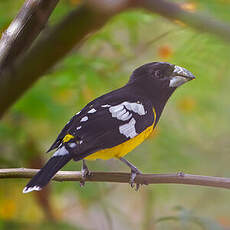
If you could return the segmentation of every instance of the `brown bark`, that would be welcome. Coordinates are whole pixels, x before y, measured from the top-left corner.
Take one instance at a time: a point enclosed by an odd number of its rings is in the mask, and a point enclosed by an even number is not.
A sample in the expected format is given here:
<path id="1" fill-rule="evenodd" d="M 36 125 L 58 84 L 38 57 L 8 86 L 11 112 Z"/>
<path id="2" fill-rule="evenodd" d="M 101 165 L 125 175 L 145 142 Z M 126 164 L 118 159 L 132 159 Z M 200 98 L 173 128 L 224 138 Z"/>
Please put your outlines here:
<path id="1" fill-rule="evenodd" d="M 27 50 L 27 49 L 37 37 L 41 31 L 45 27 L 46 21 L 47 23 L 49 17 L 56 6 L 59 0 L 26 0 L 19 12 L 6 31 L 2 35 L 0 42 L 0 73 L 5 68 L 7 68 L 7 66 L 11 66 L 16 59 L 19 55 Z"/>
<path id="2" fill-rule="evenodd" d="M 142 8 L 154 13 L 158 14 L 173 21 L 178 20 L 201 32 L 207 32 L 219 37 L 227 41 L 230 41 L 230 26 L 214 18 L 208 17 L 196 12 L 189 12 L 181 8 L 179 4 L 164 0 L 132 0 L 114 1 L 113 4 L 107 4 L 112 2 L 111 1 L 103 0 L 89 0 L 73 11 L 68 15 L 58 24 L 46 32 L 25 55 L 19 57 L 15 63 L 11 61 L 7 64 L 7 68 L 0 68 L 0 117 L 5 113 L 7 109 L 21 97 L 33 84 L 35 82 L 57 63 L 76 46 L 80 46 L 87 36 L 98 30 L 115 14 L 131 8 Z M 16 49 L 20 54 L 20 49 L 18 46 Z M 13 42 L 12 46 L 17 44 Z"/>
<path id="3" fill-rule="evenodd" d="M 195 185 L 222 188 L 230 189 L 230 178 L 217 177 L 196 175 L 180 173 L 174 174 L 141 174 L 136 176 L 135 182 L 142 184 L 169 184 L 167 183 L 180 184 Z M 91 176 L 86 179 L 86 181 L 95 182 L 110 182 L 125 183 L 129 183 L 130 177 L 130 173 L 116 172 L 91 172 Z M 38 171 L 38 169 L 14 168 L 8 169 L 0 169 L 0 179 L 7 178 L 32 178 Z M 79 181 L 83 178 L 81 172 L 77 171 L 59 171 L 53 178 L 54 181 Z"/>

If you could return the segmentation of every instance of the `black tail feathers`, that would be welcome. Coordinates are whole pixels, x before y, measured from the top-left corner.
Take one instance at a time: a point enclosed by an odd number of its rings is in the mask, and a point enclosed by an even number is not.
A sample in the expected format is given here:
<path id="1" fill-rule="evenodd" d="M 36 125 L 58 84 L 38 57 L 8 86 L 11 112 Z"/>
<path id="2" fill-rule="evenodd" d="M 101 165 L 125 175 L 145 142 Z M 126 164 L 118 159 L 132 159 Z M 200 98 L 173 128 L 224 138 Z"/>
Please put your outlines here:
<path id="1" fill-rule="evenodd" d="M 35 190 L 38 191 L 40 190 L 49 183 L 49 182 L 56 173 L 58 171 L 73 158 L 72 157 L 70 154 L 65 154 L 67 155 L 57 155 L 50 158 L 43 168 L 41 168 L 39 172 L 32 178 L 23 190 L 23 193 L 27 193 Z"/>

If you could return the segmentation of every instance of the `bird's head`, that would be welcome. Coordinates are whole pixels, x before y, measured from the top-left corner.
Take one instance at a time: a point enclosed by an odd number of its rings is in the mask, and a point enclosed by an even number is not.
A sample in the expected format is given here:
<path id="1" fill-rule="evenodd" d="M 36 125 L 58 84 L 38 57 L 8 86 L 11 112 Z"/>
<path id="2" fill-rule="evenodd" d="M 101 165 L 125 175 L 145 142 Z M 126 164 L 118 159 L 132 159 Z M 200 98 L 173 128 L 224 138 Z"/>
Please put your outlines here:
<path id="1" fill-rule="evenodd" d="M 151 62 L 153 63 L 148 63 L 141 66 L 135 70 L 134 71 L 130 78 L 129 84 L 134 82 L 139 83 L 142 81 L 150 86 L 155 86 L 159 88 L 169 89 L 172 88 L 174 89 L 191 80 L 195 79 L 195 77 L 192 73 L 185 69 L 185 68 L 165 62 Z"/>
<path id="2" fill-rule="evenodd" d="M 154 107 L 157 108 L 158 117 L 159 117 L 167 101 L 176 88 L 189 81 L 195 79 L 194 75 L 190 72 L 184 68 L 165 62 L 152 62 L 141 66 L 135 70 L 132 74 L 128 83 L 128 85 L 133 85 L 137 92 L 137 93 L 141 94 L 151 100 Z"/>

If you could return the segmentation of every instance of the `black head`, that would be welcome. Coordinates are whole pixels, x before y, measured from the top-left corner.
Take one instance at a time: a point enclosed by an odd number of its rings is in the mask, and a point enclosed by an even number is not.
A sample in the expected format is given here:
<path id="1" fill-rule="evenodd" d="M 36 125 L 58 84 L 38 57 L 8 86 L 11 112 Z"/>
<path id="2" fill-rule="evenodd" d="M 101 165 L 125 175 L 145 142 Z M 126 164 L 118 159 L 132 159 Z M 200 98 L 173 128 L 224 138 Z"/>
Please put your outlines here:
<path id="1" fill-rule="evenodd" d="M 185 69 L 181 67 L 165 62 L 153 62 L 141 66 L 133 72 L 127 85 L 133 85 L 132 89 L 135 88 L 138 93 L 148 98 L 152 103 L 156 109 L 157 107 L 158 119 L 167 101 L 176 88 L 185 83 L 195 78 L 192 73 Z"/>
<path id="2" fill-rule="evenodd" d="M 148 63 L 143 65 L 136 69 L 134 71 L 130 78 L 129 83 L 131 83 L 144 81 L 149 84 L 153 85 L 157 85 L 158 87 L 169 88 L 176 88 L 181 85 L 195 78 L 192 73 L 185 69 L 181 67 L 165 62 L 151 62 L 153 63 Z"/>

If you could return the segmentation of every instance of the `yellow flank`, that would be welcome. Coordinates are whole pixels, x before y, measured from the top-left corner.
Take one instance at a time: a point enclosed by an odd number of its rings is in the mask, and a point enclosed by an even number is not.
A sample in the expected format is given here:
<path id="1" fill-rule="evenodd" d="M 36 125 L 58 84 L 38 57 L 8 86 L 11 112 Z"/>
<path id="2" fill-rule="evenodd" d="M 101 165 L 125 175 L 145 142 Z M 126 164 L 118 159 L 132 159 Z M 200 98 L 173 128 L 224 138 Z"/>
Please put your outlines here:
<path id="1" fill-rule="evenodd" d="M 65 137 L 63 139 L 63 141 L 64 143 L 69 141 L 70 139 L 74 138 L 74 136 L 70 134 L 69 134 L 65 135 Z"/>
<path id="2" fill-rule="evenodd" d="M 104 149 L 94 153 L 84 158 L 85 159 L 89 160 L 93 160 L 100 159 L 107 160 L 111 158 L 119 158 L 124 156 L 135 148 L 139 145 L 150 135 L 154 128 L 156 119 L 156 113 L 154 109 L 153 108 L 154 117 L 154 121 L 152 125 L 147 128 L 141 133 L 135 137 L 130 139 L 127 141 L 123 143 L 118 145 L 111 148 Z"/>
<path id="3" fill-rule="evenodd" d="M 139 145 L 149 136 L 153 129 L 153 125 L 146 129 L 141 133 L 135 137 L 130 139 L 127 141 L 114 147 L 101 150 L 90 155 L 83 159 L 91 160 L 100 159 L 107 160 L 114 157 L 119 158 L 124 156 L 135 148 Z"/>

